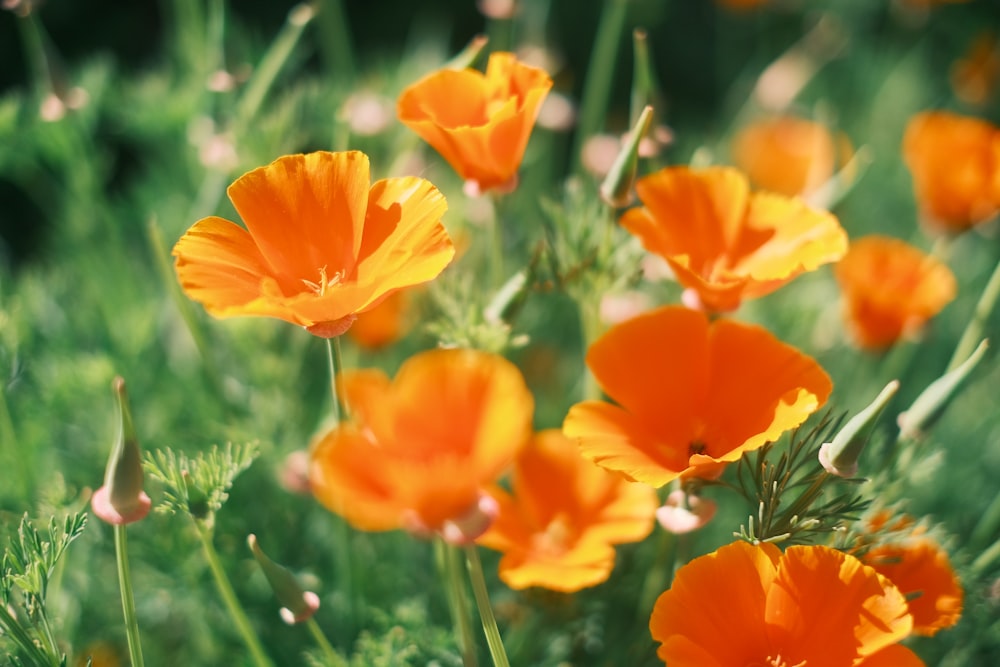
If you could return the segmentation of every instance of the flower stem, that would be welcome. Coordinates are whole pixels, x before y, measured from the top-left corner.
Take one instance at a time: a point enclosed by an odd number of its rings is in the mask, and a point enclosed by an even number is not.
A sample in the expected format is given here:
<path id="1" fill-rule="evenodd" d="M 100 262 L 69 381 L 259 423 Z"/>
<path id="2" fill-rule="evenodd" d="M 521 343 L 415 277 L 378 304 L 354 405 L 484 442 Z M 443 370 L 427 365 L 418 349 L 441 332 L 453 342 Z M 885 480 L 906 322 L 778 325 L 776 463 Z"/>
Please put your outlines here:
<path id="1" fill-rule="evenodd" d="M 307 628 L 324 655 L 326 665 L 330 667 L 337 667 L 346 666 L 347 662 L 336 652 L 328 640 L 320 627 L 314 618 L 309 618 L 306 622 Z"/>
<path id="2" fill-rule="evenodd" d="M 459 550 L 446 544 L 441 540 L 435 540 L 434 545 L 436 558 L 445 578 L 449 607 L 453 622 L 455 634 L 461 648 L 464 667 L 477 667 L 478 663 L 476 655 L 475 642 L 470 624 Z"/>
<path id="3" fill-rule="evenodd" d="M 336 424 L 349 420 L 350 415 L 347 403 L 345 399 L 345 393 L 342 375 L 343 363 L 339 336 L 327 339 L 328 365 L 333 403 L 332 408 Z"/>
<path id="4" fill-rule="evenodd" d="M 947 368 L 949 372 L 964 362 L 971 354 L 982 338 L 985 326 L 1000 296 L 1000 262 L 998 262 L 982 293 L 971 318 L 962 335 Z"/>
<path id="5" fill-rule="evenodd" d="M 204 554 L 214 579 L 218 591 L 224 602 L 230 617 L 250 652 L 255 667 L 273 667 L 273 664 L 267 656 L 256 633 L 253 629 L 235 594 L 229 581 L 222 567 L 212 541 L 211 530 L 198 520 L 194 520 L 195 526 L 202 544 Z"/>
<path id="6" fill-rule="evenodd" d="M 131 667 L 143 667 L 144 663 L 142 653 L 129 567 L 127 551 L 127 537 L 125 525 L 114 525 L 114 533 L 118 574 L 123 612 L 125 622 Z"/>
<path id="7" fill-rule="evenodd" d="M 509 663 L 490 602 L 481 563 L 477 549 L 476 544 L 469 544 L 464 547 L 466 555 L 467 565 L 474 594 L 493 663 L 495 667 L 510 667 Z"/>

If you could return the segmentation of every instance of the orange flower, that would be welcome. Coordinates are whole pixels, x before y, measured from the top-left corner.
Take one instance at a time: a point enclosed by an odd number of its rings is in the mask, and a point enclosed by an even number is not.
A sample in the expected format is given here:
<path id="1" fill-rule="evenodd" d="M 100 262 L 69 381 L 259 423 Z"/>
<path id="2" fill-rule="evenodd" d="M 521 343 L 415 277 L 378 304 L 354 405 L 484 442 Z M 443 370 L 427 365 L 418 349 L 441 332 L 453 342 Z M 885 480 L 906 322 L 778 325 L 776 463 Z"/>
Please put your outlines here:
<path id="1" fill-rule="evenodd" d="M 645 206 L 627 211 L 620 221 L 623 226 L 641 239 L 646 249 L 665 258 L 680 281 L 704 308 L 714 311 L 728 311 L 737 308 L 742 300 L 767 295 L 800 274 L 841 258 L 847 249 L 847 236 L 834 216 L 827 212 L 812 209 L 800 200 L 767 193 L 750 193 L 747 178 L 735 168 L 715 167 L 698 170 L 685 167 L 669 167 L 639 180 L 635 189 Z"/>
<path id="2" fill-rule="evenodd" d="M 360 315 L 346 334 L 363 349 L 376 350 L 383 348 L 396 342 L 405 335 L 410 325 L 408 316 L 413 296 L 408 290 L 399 290 L 390 295 L 374 308 Z"/>
<path id="3" fill-rule="evenodd" d="M 1000 132 L 994 125 L 982 120 L 942 111 L 931 111 L 917 114 L 908 122 L 903 141 L 903 158 L 912 175 L 917 203 L 923 214 L 933 223 L 953 232 L 963 231 L 994 216 L 1000 206 Z"/>
<path id="4" fill-rule="evenodd" d="M 799 425 L 826 401 L 833 384 L 816 361 L 781 342 L 763 328 L 722 319 L 711 321 L 703 313 L 676 306 L 654 310 L 612 328 L 589 349 L 587 363 L 605 393 L 619 404 L 588 400 L 571 407 L 563 425 L 566 435 L 579 441 L 583 455 L 603 467 L 623 473 L 631 479 L 660 487 L 684 474 L 717 473 L 718 464 L 732 462 Z"/>
<path id="5" fill-rule="evenodd" d="M 403 528 L 419 534 L 439 533 L 452 542 L 471 541 L 485 530 L 495 514 L 496 504 L 482 492 L 501 473 L 531 436 L 533 399 L 517 367 L 502 357 L 474 350 L 444 349 L 418 353 L 403 364 L 393 381 L 376 369 L 344 373 L 345 399 L 352 411 L 354 423 L 343 423 L 328 433 L 314 446 L 310 479 L 315 498 L 359 529 L 376 531 Z"/>
<path id="6" fill-rule="evenodd" d="M 858 344 L 867 348 L 880 348 L 891 345 L 901 337 L 918 330 L 956 296 L 957 286 L 954 276 L 947 266 L 903 241 L 884 236 L 872 235 L 853 242 L 844 258 L 834 267 L 835 274 L 844 296 L 846 314 Z"/>
<path id="7" fill-rule="evenodd" d="M 964 56 L 953 63 L 950 73 L 950 82 L 955 95 L 964 102 L 973 105 L 983 105 L 993 96 L 1000 81 L 1000 45 L 995 34 L 989 31 L 984 31 L 977 36 Z"/>
<path id="8" fill-rule="evenodd" d="M 318 337 L 342 335 L 358 314 L 371 309 L 396 290 L 433 279 L 448 265 L 455 251 L 440 218 L 446 210 L 446 200 L 431 183 L 417 177 L 389 178 L 370 184 L 369 161 L 364 153 L 354 152 L 322 152 L 281 157 L 269 165 L 244 174 L 229 187 L 228 194 L 248 229 L 216 216 L 200 219 L 175 245 L 176 269 L 184 291 L 216 317 L 251 315 L 276 317 L 307 328 Z"/>
<path id="9" fill-rule="evenodd" d="M 485 75 L 475 70 L 441 70 L 431 74 L 404 90 L 398 99 L 397 114 L 400 120 L 438 151 L 462 178 L 475 183 L 475 188 L 482 192 L 495 188 L 510 188 L 516 184 L 515 178 L 542 102 L 552 85 L 551 79 L 544 71 L 521 63 L 510 53 L 492 53 L 489 59 Z"/>
<path id="10" fill-rule="evenodd" d="M 828 181 L 833 175 L 837 159 L 837 148 L 833 137 L 827 128 L 821 124 L 792 116 L 778 116 L 757 121 L 745 127 L 737 133 L 732 142 L 732 153 L 735 164 L 746 172 L 750 180 L 756 187 L 787 196 L 807 196 Z"/>
<path id="11" fill-rule="evenodd" d="M 513 475 L 513 496 L 497 487 L 490 492 L 499 502 L 499 512 L 496 522 L 479 540 L 481 544 L 505 553 L 499 564 L 499 576 L 510 588 L 521 589 L 533 586 L 564 592 L 572 592 L 604 582 L 613 570 L 615 555 L 613 544 L 640 541 L 651 532 L 657 503 L 656 494 L 651 487 L 630 482 L 583 459 L 574 443 L 556 429 L 537 433 L 532 444 L 523 450 L 516 460 Z"/>
<path id="12" fill-rule="evenodd" d="M 908 635 L 913 624 L 903 595 L 884 577 L 851 556 L 825 546 L 793 546 L 783 553 L 773 544 L 752 545 L 738 541 L 688 563 L 676 573 L 672 587 L 658 598 L 650 619 L 651 636 L 661 643 L 657 655 L 672 667 L 743 667 L 747 665 L 833 667 L 888 665 L 899 667 L 923 664 L 914 654 L 896 643 Z"/>

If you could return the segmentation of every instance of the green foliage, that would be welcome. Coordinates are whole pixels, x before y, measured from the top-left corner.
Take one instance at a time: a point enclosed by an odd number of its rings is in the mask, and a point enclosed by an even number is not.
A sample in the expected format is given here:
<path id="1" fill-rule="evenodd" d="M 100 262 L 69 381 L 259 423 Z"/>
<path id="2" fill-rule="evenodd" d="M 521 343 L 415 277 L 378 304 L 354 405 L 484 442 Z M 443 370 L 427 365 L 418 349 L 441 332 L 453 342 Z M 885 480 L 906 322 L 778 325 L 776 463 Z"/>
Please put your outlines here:
<path id="1" fill-rule="evenodd" d="M 163 483 L 165 487 L 163 502 L 157 506 L 157 511 L 170 514 L 178 512 L 188 514 L 193 518 L 210 523 L 228 497 L 228 493 L 236 477 L 250 466 L 258 454 L 258 446 L 253 443 L 243 445 L 228 443 L 222 450 L 215 445 L 207 452 L 198 454 L 193 458 L 168 448 L 145 454 L 144 468 L 151 477 Z"/>

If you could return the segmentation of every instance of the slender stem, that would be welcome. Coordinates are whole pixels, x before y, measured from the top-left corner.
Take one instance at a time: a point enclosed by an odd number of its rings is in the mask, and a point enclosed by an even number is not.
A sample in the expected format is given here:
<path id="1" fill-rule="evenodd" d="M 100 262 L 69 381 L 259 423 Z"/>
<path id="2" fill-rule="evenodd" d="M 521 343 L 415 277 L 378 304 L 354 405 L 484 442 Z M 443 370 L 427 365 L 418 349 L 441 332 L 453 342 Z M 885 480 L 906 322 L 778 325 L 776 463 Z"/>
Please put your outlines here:
<path id="1" fill-rule="evenodd" d="M 504 259 L 505 245 L 501 195 L 495 195 L 491 197 L 492 207 L 492 231 L 493 237 L 491 245 L 491 258 L 492 282 L 494 289 L 501 287 L 505 279 Z"/>
<path id="2" fill-rule="evenodd" d="M 998 535 L 998 529 L 1000 529 L 1000 493 L 998 493 L 984 513 L 980 517 L 972 533 L 968 543 L 969 547 L 973 549 L 978 549 L 990 538 Z"/>
<path id="3" fill-rule="evenodd" d="M 130 658 L 132 667 L 143 667 L 144 663 L 142 653 L 129 567 L 127 549 L 126 525 L 114 525 L 114 533 L 119 583 Z"/>
<path id="4" fill-rule="evenodd" d="M 356 75 L 351 33 L 347 20 L 343 0 L 319 0 L 317 15 L 318 40 L 320 55 L 328 75 L 344 82 L 350 82 Z"/>
<path id="5" fill-rule="evenodd" d="M 602 119 L 606 111 L 616 64 L 619 45 L 625 24 L 627 4 L 626 0 L 605 0 L 603 11 L 600 19 L 585 83 L 572 158 L 578 174 L 582 169 L 582 150 L 584 142 L 601 129 Z"/>
<path id="6" fill-rule="evenodd" d="M 46 652 L 54 665 L 60 664 L 60 652 L 45 611 L 44 604 L 38 603 L 38 617 L 41 628 L 44 641 L 46 645 Z"/>
<path id="7" fill-rule="evenodd" d="M 476 544 L 467 544 L 465 550 L 468 570 L 476 602 L 494 667 L 509 667 L 509 663 L 490 602 L 481 563 Z"/>
<path id="8" fill-rule="evenodd" d="M 211 531 L 200 521 L 196 519 L 194 523 L 203 547 L 203 551 L 214 579 L 218 591 L 224 602 L 230 617 L 250 652 L 255 667 L 273 667 L 273 663 L 267 656 L 259 639 L 252 627 L 233 590 L 231 584 L 222 567 L 212 541 Z"/>
<path id="9" fill-rule="evenodd" d="M 351 418 L 345 392 L 343 378 L 343 363 L 339 336 L 331 338 L 327 338 L 328 366 L 333 403 L 332 408 L 335 421 L 338 424 Z"/>
<path id="10" fill-rule="evenodd" d="M 454 627 L 454 631 L 462 651 L 462 658 L 464 667 L 477 667 L 478 663 L 476 653 L 475 643 L 470 622 L 464 583 L 464 579 L 461 569 L 461 561 L 459 549 L 448 545 L 441 540 L 435 540 L 434 545 L 436 558 L 445 578 L 449 607 Z"/>
<path id="11" fill-rule="evenodd" d="M 5 635 L 11 638 L 18 647 L 32 662 L 28 664 L 44 665 L 48 663 L 58 665 L 58 656 L 50 656 L 45 653 L 36 641 L 32 638 L 7 606 L 0 604 L 0 627 Z"/>
<path id="12" fill-rule="evenodd" d="M 35 472 L 33 464 L 35 457 L 33 449 L 20 447 L 17 440 L 17 436 L 7 399 L 7 388 L 5 382 L 0 387 L 0 434 L 2 441 L 11 451 L 20 480 L 23 487 L 24 499 L 29 505 L 33 503 L 35 494 Z"/>
<path id="13" fill-rule="evenodd" d="M 675 568 L 675 555 L 678 550 L 678 536 L 664 529 L 660 529 L 657 538 L 654 558 L 648 569 L 642 586 L 638 605 L 636 609 L 639 618 L 647 621 L 657 599 L 669 584 Z"/>
<path id="14" fill-rule="evenodd" d="M 953 370 L 967 359 L 982 339 L 985 326 L 1000 295 L 1000 262 L 998 262 L 975 308 L 973 315 L 963 333 L 947 368 L 948 371 Z"/>
<path id="15" fill-rule="evenodd" d="M 971 571 L 977 575 L 982 575 L 989 568 L 1000 559 L 1000 540 L 998 540 L 989 547 L 980 553 L 973 562 L 971 566 Z"/>
<path id="16" fill-rule="evenodd" d="M 320 627 L 314 618 L 310 617 L 306 622 L 306 626 L 325 657 L 325 663 L 330 667 L 337 667 L 346 666 L 347 662 L 336 652 L 328 640 Z"/>

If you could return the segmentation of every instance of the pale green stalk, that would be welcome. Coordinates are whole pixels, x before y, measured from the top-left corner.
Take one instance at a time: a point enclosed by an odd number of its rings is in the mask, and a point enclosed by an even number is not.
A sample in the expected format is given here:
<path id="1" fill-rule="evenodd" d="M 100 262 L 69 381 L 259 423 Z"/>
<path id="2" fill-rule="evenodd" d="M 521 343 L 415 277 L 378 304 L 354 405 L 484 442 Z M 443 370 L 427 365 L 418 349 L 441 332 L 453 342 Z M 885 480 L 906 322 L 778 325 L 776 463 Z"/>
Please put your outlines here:
<path id="1" fill-rule="evenodd" d="M 328 366 L 330 378 L 332 397 L 332 408 L 335 422 L 339 424 L 343 421 L 349 420 L 350 416 L 349 410 L 346 400 L 342 374 L 343 366 L 340 341 L 340 336 L 327 338 Z"/>
<path id="2" fill-rule="evenodd" d="M 307 628 L 324 655 L 326 665 L 329 667 L 347 667 L 346 661 L 337 654 L 314 618 L 310 617 L 306 622 Z"/>
<path id="3" fill-rule="evenodd" d="M 971 354 L 983 337 L 983 333 L 987 322 L 1000 296 L 1000 262 L 997 263 L 978 301 L 972 316 L 964 331 L 949 363 L 947 370 L 952 370 L 964 362 Z"/>
<path id="4" fill-rule="evenodd" d="M 452 617 L 454 632 L 461 648 L 464 667 L 477 667 L 477 662 L 475 644 L 470 623 L 461 565 L 461 553 L 457 547 L 453 547 L 439 539 L 434 542 L 435 555 L 440 571 L 444 577 L 446 590 L 448 595 L 449 610 Z"/>
<path id="5" fill-rule="evenodd" d="M 490 602 L 482 567 L 476 545 L 472 543 L 465 546 L 467 565 L 474 595 L 494 667 L 510 667 L 506 653 Z"/>
<path id="6" fill-rule="evenodd" d="M 129 567 L 127 551 L 127 537 L 125 525 L 114 525 L 114 533 L 118 574 L 130 659 L 132 667 L 143 667 L 144 663 L 142 653 Z"/>
<path id="7" fill-rule="evenodd" d="M 255 667 L 274 667 L 263 648 L 259 638 L 254 630 L 237 598 L 220 562 L 212 541 L 211 531 L 200 521 L 195 518 L 194 523 L 203 548 L 204 553 L 215 582 L 216 587 L 238 632 L 249 650 Z"/>

